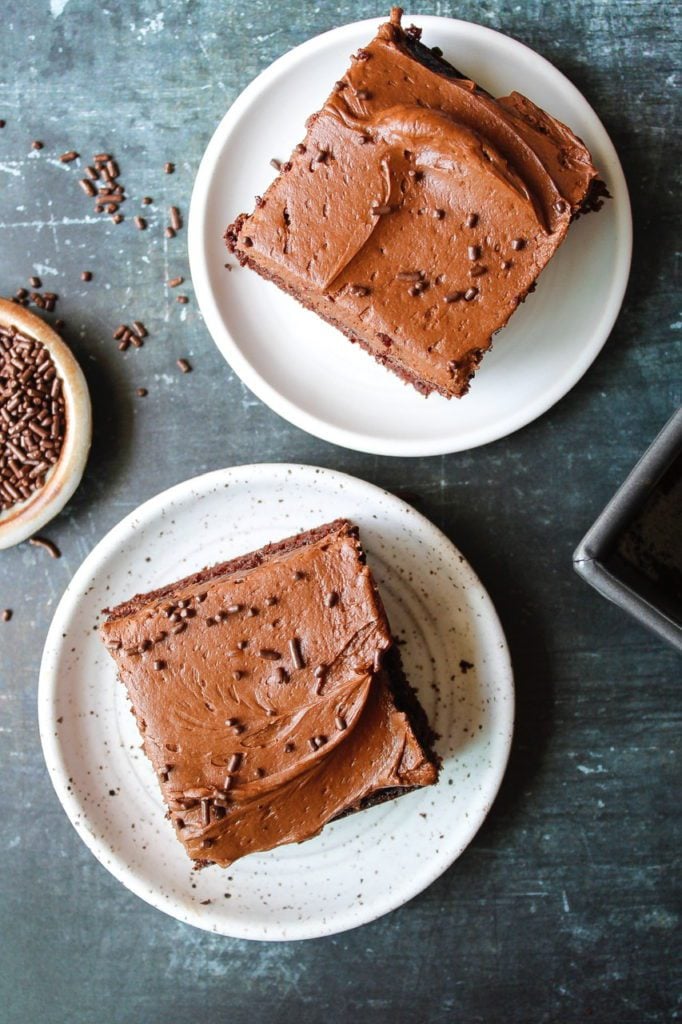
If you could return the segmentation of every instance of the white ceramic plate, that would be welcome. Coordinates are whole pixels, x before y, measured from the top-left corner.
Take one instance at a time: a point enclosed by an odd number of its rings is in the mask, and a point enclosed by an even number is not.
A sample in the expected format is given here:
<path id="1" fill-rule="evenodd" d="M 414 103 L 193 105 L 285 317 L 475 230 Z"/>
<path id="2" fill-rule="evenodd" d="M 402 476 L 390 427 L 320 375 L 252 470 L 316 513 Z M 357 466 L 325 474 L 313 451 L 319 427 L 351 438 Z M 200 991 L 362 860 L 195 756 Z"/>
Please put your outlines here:
<path id="1" fill-rule="evenodd" d="M 371 39 L 382 19 L 351 24 L 312 39 L 280 58 L 249 85 L 222 120 L 206 151 L 196 179 L 189 219 L 189 254 L 195 291 L 210 334 L 230 364 L 251 390 L 281 416 L 314 435 L 349 448 L 383 455 L 426 456 L 469 449 L 502 437 L 534 420 L 562 398 L 587 370 L 608 337 L 621 305 L 630 268 L 632 231 L 628 193 L 619 160 L 606 131 L 584 97 L 557 69 L 524 45 L 482 26 L 439 17 L 405 16 L 423 28 L 424 42 L 442 47 L 445 57 L 496 96 L 518 89 L 567 124 L 587 143 L 613 197 L 598 214 L 585 217 L 572 226 L 567 240 L 542 275 L 537 290 L 515 314 L 485 359 L 466 398 L 448 401 L 437 394 L 425 399 L 298 303 L 249 270 L 223 268 L 230 259 L 221 236 L 238 213 L 253 209 L 254 193 L 263 193 L 275 174 L 268 161 L 273 157 L 285 158 L 304 136 L 304 121 L 324 101 L 334 81 L 343 75 L 353 51 Z"/>
<path id="2" fill-rule="evenodd" d="M 44 754 L 57 795 L 82 839 L 108 870 L 141 898 L 179 919 L 220 934 L 270 940 L 322 936 L 360 925 L 400 905 L 426 887 L 450 865 L 476 834 L 494 799 L 506 765 L 513 727 L 513 682 L 505 639 L 490 599 L 465 559 L 441 532 L 397 497 L 348 475 L 311 467 L 276 464 L 225 469 L 190 480 L 156 496 L 123 520 L 92 551 L 74 577 L 58 607 L 47 639 L 41 670 L 38 711 Z M 196 873 L 166 819 L 158 786 L 144 754 L 123 688 L 95 630 L 101 608 L 210 564 L 339 516 L 357 521 L 396 636 L 402 637 L 404 665 L 441 740 L 437 746 L 445 761 L 438 784 L 331 824 L 319 837 L 303 844 L 244 858 L 226 870 L 214 867 Z M 463 672 L 461 659 L 474 666 Z"/>

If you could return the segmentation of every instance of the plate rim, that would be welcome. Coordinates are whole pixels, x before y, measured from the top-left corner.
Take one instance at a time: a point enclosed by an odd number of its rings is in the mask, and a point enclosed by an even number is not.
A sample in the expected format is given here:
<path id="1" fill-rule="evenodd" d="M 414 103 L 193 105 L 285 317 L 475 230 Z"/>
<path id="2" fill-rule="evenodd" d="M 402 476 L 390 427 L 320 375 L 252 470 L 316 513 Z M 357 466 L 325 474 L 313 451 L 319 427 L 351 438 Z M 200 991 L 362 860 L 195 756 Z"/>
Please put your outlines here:
<path id="1" fill-rule="evenodd" d="M 209 283 L 209 269 L 204 240 L 207 200 L 220 153 L 227 138 L 251 103 L 282 73 L 336 36 L 340 39 L 365 29 L 370 32 L 385 22 L 385 18 L 366 19 L 339 26 L 310 38 L 283 54 L 260 72 L 240 93 L 220 120 L 203 154 L 194 182 L 188 217 L 188 255 L 192 280 L 199 307 L 210 336 L 229 366 L 254 395 L 279 416 L 315 437 L 351 450 L 377 455 L 396 457 L 426 457 L 470 450 L 506 437 L 535 421 L 567 395 L 581 379 L 601 352 L 612 331 L 622 307 L 629 280 L 632 259 L 633 229 L 631 205 L 627 183 L 616 149 L 600 118 L 581 91 L 549 60 L 514 37 L 477 23 L 442 16 L 404 14 L 404 20 L 415 19 L 420 26 L 447 27 L 452 31 L 500 40 L 520 57 L 535 64 L 558 81 L 571 101 L 581 105 L 595 135 L 599 135 L 616 210 L 615 234 L 619 242 L 607 293 L 590 335 L 590 344 L 584 344 L 577 356 L 555 384 L 500 424 L 496 421 L 475 431 L 472 439 L 460 441 L 450 433 L 426 440 L 395 441 L 328 423 L 323 418 L 304 409 L 278 391 L 251 363 L 225 324 Z"/>
<path id="2" fill-rule="evenodd" d="M 61 596 L 48 631 L 41 659 L 37 702 L 41 746 L 49 777 L 64 812 L 80 838 L 103 867 L 127 889 L 155 908 L 180 921 L 210 932 L 236 938 L 265 941 L 293 941 L 337 934 L 368 923 L 402 906 L 425 890 L 455 862 L 475 837 L 492 808 L 507 769 L 515 727 L 515 698 L 514 677 L 509 646 L 496 609 L 486 589 L 470 563 L 443 531 L 407 502 L 382 487 L 341 471 L 305 464 L 282 462 L 267 462 L 230 466 L 188 478 L 150 497 L 128 513 L 104 535 L 86 556 Z M 87 811 L 69 787 L 68 773 L 56 724 L 56 699 L 59 688 L 57 662 L 64 644 L 64 624 L 72 616 L 85 589 L 90 584 L 101 563 L 122 535 L 128 536 L 135 522 L 152 516 L 174 498 L 185 499 L 198 485 L 208 490 L 216 482 L 223 483 L 235 473 L 265 476 L 270 473 L 286 474 L 287 471 L 323 474 L 333 479 L 349 480 L 365 489 L 376 492 L 405 509 L 415 521 L 465 567 L 485 606 L 487 623 L 494 630 L 500 669 L 497 677 L 504 686 L 506 715 L 500 729 L 498 761 L 491 773 L 487 788 L 477 796 L 476 814 L 468 814 L 464 841 L 432 861 L 430 869 L 415 887 L 385 900 L 377 908 L 355 920 L 347 920 L 352 910 L 340 916 L 342 924 L 316 921 L 314 926 L 288 924 L 279 928 L 293 934 L 262 934 L 262 925 L 243 927 L 244 922 L 229 922 L 228 927 L 208 927 L 200 918 L 199 908 L 180 906 L 178 901 L 150 890 L 143 880 L 118 857 L 114 856 L 89 829 Z"/>

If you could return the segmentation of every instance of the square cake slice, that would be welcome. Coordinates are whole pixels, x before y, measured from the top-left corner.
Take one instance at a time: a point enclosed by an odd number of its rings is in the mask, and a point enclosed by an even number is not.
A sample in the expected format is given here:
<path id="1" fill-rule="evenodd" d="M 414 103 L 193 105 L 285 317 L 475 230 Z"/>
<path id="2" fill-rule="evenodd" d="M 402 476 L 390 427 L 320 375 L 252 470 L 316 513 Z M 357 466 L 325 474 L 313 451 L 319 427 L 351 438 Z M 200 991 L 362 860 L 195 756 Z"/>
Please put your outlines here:
<path id="1" fill-rule="evenodd" d="M 339 519 L 111 608 L 100 632 L 129 694 L 146 753 L 154 768 L 177 835 L 194 862 L 227 865 L 245 855 L 313 837 L 333 818 L 437 781 L 438 759 L 432 748 L 434 737 L 413 690 L 404 679 L 383 606 L 363 554 L 355 525 Z"/>
<path id="2" fill-rule="evenodd" d="M 598 207 L 605 191 L 585 145 L 566 127 L 519 93 L 495 99 L 420 42 L 420 30 L 401 28 L 401 9 L 396 7 L 373 41 L 355 54 L 345 75 L 338 81 L 321 109 L 307 120 L 307 132 L 251 214 L 242 213 L 226 230 L 226 243 L 238 260 L 300 301 L 425 395 L 435 391 L 446 397 L 463 396 L 494 333 L 507 323 L 563 240 L 575 215 Z"/>

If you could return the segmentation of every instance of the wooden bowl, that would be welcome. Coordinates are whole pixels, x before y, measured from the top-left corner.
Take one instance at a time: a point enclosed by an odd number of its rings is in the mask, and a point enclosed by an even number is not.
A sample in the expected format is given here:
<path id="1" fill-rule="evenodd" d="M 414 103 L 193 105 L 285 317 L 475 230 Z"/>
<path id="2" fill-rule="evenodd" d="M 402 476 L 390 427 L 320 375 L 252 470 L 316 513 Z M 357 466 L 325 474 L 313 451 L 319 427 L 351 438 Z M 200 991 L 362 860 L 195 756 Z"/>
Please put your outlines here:
<path id="1" fill-rule="evenodd" d="M 91 443 L 92 433 L 91 404 L 86 382 L 79 365 L 69 348 L 56 332 L 40 318 L 16 303 L 0 298 L 0 326 L 7 328 L 14 326 L 19 332 L 41 343 L 49 352 L 62 383 L 66 417 L 66 429 L 60 456 L 48 473 L 44 484 L 27 498 L 0 513 L 0 549 L 16 545 L 34 534 L 60 512 L 75 491 L 82 477 Z"/>

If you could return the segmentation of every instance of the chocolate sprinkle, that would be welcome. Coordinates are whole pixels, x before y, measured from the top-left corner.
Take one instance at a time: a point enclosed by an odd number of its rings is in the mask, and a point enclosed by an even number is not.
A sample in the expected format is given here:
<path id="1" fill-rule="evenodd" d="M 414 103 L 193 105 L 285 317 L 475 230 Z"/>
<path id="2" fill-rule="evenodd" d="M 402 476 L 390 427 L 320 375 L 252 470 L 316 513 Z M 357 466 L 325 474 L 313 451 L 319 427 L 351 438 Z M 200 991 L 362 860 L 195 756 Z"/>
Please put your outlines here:
<path id="1" fill-rule="evenodd" d="M 2 611 L 1 617 L 3 622 L 9 622 L 11 619 L 13 614 L 12 609 L 7 608 Z"/>
<path id="2" fill-rule="evenodd" d="M 331 608 L 337 604 L 339 594 L 335 591 L 331 591 L 325 596 L 324 603 L 326 607 Z"/>
<path id="3" fill-rule="evenodd" d="M 463 298 L 464 293 L 461 291 L 456 291 L 444 296 L 444 302 L 449 303 L 457 302 Z"/>
<path id="4" fill-rule="evenodd" d="M 522 250 L 526 244 L 525 240 L 521 238 L 517 238 L 512 240 L 511 245 L 512 249 L 516 251 Z"/>
<path id="5" fill-rule="evenodd" d="M 257 652 L 259 657 L 265 660 L 271 660 L 273 661 L 281 659 L 281 655 L 278 651 L 268 648 L 260 648 Z"/>
<path id="6" fill-rule="evenodd" d="M 182 227 L 182 220 L 180 212 L 178 208 L 173 205 L 169 210 L 171 225 L 175 233 Z"/>
<path id="7" fill-rule="evenodd" d="M 479 292 L 478 288 L 474 287 L 470 287 L 464 294 L 465 301 L 471 301 L 477 296 Z"/>
<path id="8" fill-rule="evenodd" d="M 481 250 L 479 246 L 475 245 L 469 245 L 467 249 L 467 255 L 469 260 L 474 261 L 478 260 L 481 254 Z"/>
<path id="9" fill-rule="evenodd" d="M 227 767 L 227 772 L 232 773 L 238 771 L 242 761 L 242 754 L 238 752 L 232 754 L 228 762 Z"/>
<path id="10" fill-rule="evenodd" d="M 48 552 L 52 558 L 57 559 L 61 557 L 61 553 L 56 544 L 48 539 L 41 537 L 33 537 L 29 539 L 29 543 L 33 546 L 42 548 Z"/>
<path id="11" fill-rule="evenodd" d="M 386 205 L 376 205 L 371 207 L 370 211 L 373 215 L 377 216 L 381 216 L 393 213 L 393 207 L 390 205 L 384 204 Z"/>
<path id="12" fill-rule="evenodd" d="M 298 638 L 294 637 L 289 642 L 289 648 L 293 664 L 297 670 L 305 667 L 305 662 L 300 649 L 300 642 Z"/>
<path id="13" fill-rule="evenodd" d="M 176 360 L 176 364 L 183 374 L 191 372 L 192 368 L 188 361 L 183 358 Z"/>
<path id="14" fill-rule="evenodd" d="M 469 228 L 475 227 L 478 223 L 479 218 L 477 213 L 472 212 L 467 215 L 465 222 L 465 226 Z"/>
<path id="15" fill-rule="evenodd" d="M 342 716 L 338 715 L 335 718 L 335 724 L 338 730 L 342 731 L 346 730 L 347 726 L 345 719 Z"/>

